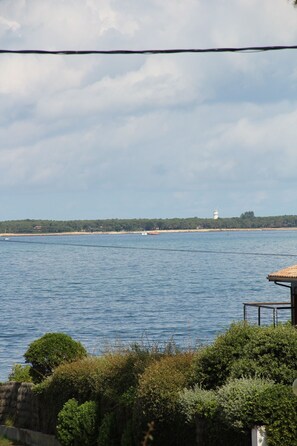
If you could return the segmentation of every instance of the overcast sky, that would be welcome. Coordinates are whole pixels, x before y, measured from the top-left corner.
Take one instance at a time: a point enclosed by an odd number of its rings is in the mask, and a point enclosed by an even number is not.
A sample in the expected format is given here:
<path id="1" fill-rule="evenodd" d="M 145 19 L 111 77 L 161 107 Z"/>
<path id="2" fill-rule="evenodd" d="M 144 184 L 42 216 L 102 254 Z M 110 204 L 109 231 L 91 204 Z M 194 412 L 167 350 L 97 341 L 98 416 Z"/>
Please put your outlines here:
<path id="1" fill-rule="evenodd" d="M 297 214 L 297 50 L 266 53 L 223 54 L 76 56 L 0 55 L 0 220 L 31 218 L 54 219 L 78 219 L 150 217 L 211 217 L 216 207 L 221 217 L 239 216 L 242 212 L 253 210 L 257 216 Z M 83 50 L 197 48 L 236 46 L 297 45 L 297 11 L 288 0 L 78 0 L 0 0 L 0 49 Z"/>

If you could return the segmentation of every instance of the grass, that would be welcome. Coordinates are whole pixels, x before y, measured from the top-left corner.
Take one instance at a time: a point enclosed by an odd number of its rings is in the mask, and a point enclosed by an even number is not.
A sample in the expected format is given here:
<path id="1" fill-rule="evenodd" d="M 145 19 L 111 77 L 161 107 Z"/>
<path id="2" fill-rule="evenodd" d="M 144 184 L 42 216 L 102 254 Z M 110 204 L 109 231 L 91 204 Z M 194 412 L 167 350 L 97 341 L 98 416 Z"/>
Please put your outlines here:
<path id="1" fill-rule="evenodd" d="M 11 441 L 3 437 L 0 437 L 0 446 L 11 446 L 14 444 Z"/>
<path id="2" fill-rule="evenodd" d="M 0 436 L 0 446 L 16 446 L 16 443 L 15 443 L 4 437 Z"/>

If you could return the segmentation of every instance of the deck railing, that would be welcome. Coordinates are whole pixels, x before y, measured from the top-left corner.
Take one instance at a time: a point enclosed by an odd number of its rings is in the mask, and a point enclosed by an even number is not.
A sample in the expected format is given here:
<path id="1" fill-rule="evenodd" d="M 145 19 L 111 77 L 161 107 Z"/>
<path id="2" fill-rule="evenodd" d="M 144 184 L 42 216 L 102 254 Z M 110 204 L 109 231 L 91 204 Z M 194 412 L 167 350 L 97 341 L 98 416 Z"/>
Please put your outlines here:
<path id="1" fill-rule="evenodd" d="M 279 313 L 278 315 L 279 310 L 292 310 L 291 302 L 246 302 L 248 303 L 243 303 L 244 307 L 243 312 L 245 322 L 247 319 L 247 307 L 253 307 L 257 309 L 257 319 L 259 327 L 261 324 L 261 317 L 262 315 L 261 310 L 264 309 L 268 309 L 272 311 L 272 313 L 273 325 L 276 326 L 278 324 L 279 320 Z"/>

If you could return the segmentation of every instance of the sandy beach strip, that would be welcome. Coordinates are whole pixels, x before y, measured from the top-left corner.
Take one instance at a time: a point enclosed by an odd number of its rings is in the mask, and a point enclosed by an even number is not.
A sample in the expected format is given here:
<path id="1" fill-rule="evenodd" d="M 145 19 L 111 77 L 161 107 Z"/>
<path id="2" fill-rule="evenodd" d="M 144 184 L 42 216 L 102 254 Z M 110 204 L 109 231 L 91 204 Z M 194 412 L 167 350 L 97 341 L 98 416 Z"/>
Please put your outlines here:
<path id="1" fill-rule="evenodd" d="M 80 236 L 103 235 L 125 235 L 129 234 L 142 235 L 145 233 L 148 235 L 157 235 L 169 233 L 194 233 L 227 232 L 234 232 L 238 231 L 242 232 L 263 231 L 291 231 L 297 230 L 297 227 L 284 227 L 280 228 L 238 228 L 206 229 L 174 229 L 170 230 L 140 231 L 92 231 L 94 232 L 79 231 L 73 232 L 45 233 L 38 232 L 34 233 L 1 233 L 0 238 L 19 237 L 48 236 Z"/>

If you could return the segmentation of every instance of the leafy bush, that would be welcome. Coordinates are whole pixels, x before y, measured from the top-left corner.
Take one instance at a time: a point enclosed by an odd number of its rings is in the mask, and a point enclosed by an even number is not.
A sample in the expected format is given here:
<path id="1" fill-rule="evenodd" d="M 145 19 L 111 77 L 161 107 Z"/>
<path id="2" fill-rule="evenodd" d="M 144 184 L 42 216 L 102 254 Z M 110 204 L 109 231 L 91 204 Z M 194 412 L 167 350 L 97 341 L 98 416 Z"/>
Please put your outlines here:
<path id="1" fill-rule="evenodd" d="M 194 365 L 193 365 L 196 383 L 207 389 L 214 389 L 224 384 L 230 375 L 232 366 L 235 361 L 241 357 L 245 345 L 247 344 L 254 334 L 254 332 L 257 327 L 251 326 L 246 323 L 233 323 L 227 331 L 217 337 L 212 345 L 204 347 L 197 352 L 194 359 Z"/>
<path id="2" fill-rule="evenodd" d="M 70 399 L 64 406 L 58 416 L 57 435 L 62 446 L 96 446 L 97 428 L 97 410 L 96 403 L 91 401 L 79 405 L 75 399 Z"/>
<path id="3" fill-rule="evenodd" d="M 116 446 L 117 442 L 116 441 L 116 433 L 117 429 L 116 422 L 115 413 L 111 412 L 105 414 L 100 425 L 98 439 L 98 445 L 101 446 Z"/>
<path id="4" fill-rule="evenodd" d="M 181 412 L 184 414 L 186 419 L 188 423 L 193 423 L 197 417 L 210 420 L 215 417 L 218 409 L 217 395 L 215 391 L 202 389 L 201 387 L 196 385 L 193 389 L 184 389 L 179 395 L 179 404 L 181 408 Z"/>
<path id="5" fill-rule="evenodd" d="M 80 403 L 90 400 L 98 401 L 100 406 L 100 416 L 104 418 L 104 414 L 115 410 L 115 415 L 117 419 L 118 433 L 120 437 L 128 422 L 132 417 L 133 408 L 139 376 L 150 362 L 161 356 L 161 354 L 154 351 L 150 351 L 133 346 L 132 348 L 116 352 L 111 352 L 99 357 L 87 357 L 67 364 L 63 364 L 56 368 L 50 377 L 36 386 L 35 391 L 43 402 L 48 405 L 51 412 L 50 417 L 52 421 L 52 429 L 58 413 L 63 406 L 63 404 L 71 398 L 75 398 Z"/>
<path id="6" fill-rule="evenodd" d="M 181 390 L 193 384 L 192 367 L 193 353 L 188 352 L 186 353 L 179 353 L 169 356 L 165 356 L 158 361 L 155 361 L 148 366 L 140 377 L 137 392 L 137 401 L 135 405 L 135 411 L 134 426 L 136 430 L 135 437 L 140 439 L 142 434 L 145 430 L 148 422 L 155 421 L 154 441 L 156 444 L 169 445 L 177 445 L 182 443 L 188 446 L 195 443 L 195 436 L 193 426 L 186 426 L 184 415 L 181 413 L 179 403 L 179 395 Z"/>
<path id="7" fill-rule="evenodd" d="M 80 342 L 77 342 L 67 335 L 63 333 L 48 333 L 40 338 L 32 342 L 24 355 L 26 363 L 31 363 L 30 373 L 34 382 L 36 383 L 40 382 L 50 375 L 51 375 L 54 369 L 61 364 L 73 361 L 86 356 L 87 352 Z"/>
<path id="8" fill-rule="evenodd" d="M 287 384 L 292 383 L 297 370 L 297 330 L 290 325 L 279 325 L 275 327 L 261 327 L 249 325 L 246 323 L 237 323 L 231 325 L 229 329 L 223 334 L 217 337 L 213 344 L 204 348 L 197 352 L 194 361 L 194 365 L 195 381 L 203 387 L 207 389 L 214 389 L 225 384 L 229 378 L 252 377 L 261 377 L 274 380 L 276 382 Z"/>
<path id="9" fill-rule="evenodd" d="M 243 432 L 251 429 L 257 425 L 262 425 L 266 420 L 266 415 L 265 408 L 262 403 L 263 394 L 267 389 L 271 389 L 274 385 L 273 382 L 260 379 L 243 378 L 230 381 L 218 390 L 217 396 L 218 400 L 218 405 L 222 420 L 230 427 Z"/>
<path id="10" fill-rule="evenodd" d="M 161 421 L 167 419 L 169 415 L 177 411 L 180 391 L 187 386 L 189 386 L 193 383 L 193 379 L 191 366 L 193 357 L 193 353 L 180 353 L 173 356 L 166 356 L 159 360 L 154 362 L 146 368 L 139 380 L 138 395 L 138 399 L 141 404 L 144 411 L 150 417 Z"/>
<path id="11" fill-rule="evenodd" d="M 268 446 L 297 446 L 297 398 L 293 394 L 291 386 L 287 386 L 280 384 L 275 384 L 270 381 L 259 379 L 244 379 L 232 380 L 218 391 L 218 401 L 220 417 L 227 427 L 243 432 L 249 432 L 252 427 L 256 425 L 265 425 L 267 433 L 267 442 Z"/>
<path id="12" fill-rule="evenodd" d="M 146 367 L 154 361 L 158 360 L 165 355 L 158 350 L 146 348 L 138 344 L 134 344 L 129 348 L 113 352 L 109 352 L 104 355 L 104 367 L 101 371 L 101 379 L 99 393 L 104 396 L 104 399 L 109 401 L 111 405 L 116 404 L 120 404 L 127 407 L 133 404 L 136 394 L 136 388 L 138 385 L 139 376 L 145 371 Z"/>
<path id="13" fill-rule="evenodd" d="M 243 376 L 261 377 L 274 380 L 276 382 L 291 385 L 296 376 L 297 364 L 297 332 L 296 328 L 286 324 L 287 325 L 279 325 L 275 327 L 265 327 L 255 330 L 254 335 L 244 347 L 242 353 L 242 358 L 240 358 L 232 365 L 230 375 L 233 379 Z"/>
<path id="14" fill-rule="evenodd" d="M 144 346 L 144 345 L 135 344 L 130 347 L 107 353 L 103 356 L 104 365 L 101 369 L 100 374 L 100 378 L 97 382 L 97 397 L 100 401 L 100 413 L 103 418 L 101 430 L 101 443 L 103 435 L 107 445 L 113 442 L 124 444 L 128 442 L 130 446 L 134 444 L 132 427 L 133 409 L 136 397 L 139 378 L 149 364 L 160 359 L 164 353 L 161 353 L 159 349 Z M 108 430 L 110 420 L 112 420 L 116 428 Z M 110 431 L 110 437 L 107 436 Z"/>
<path id="15" fill-rule="evenodd" d="M 32 382 L 32 378 L 30 372 L 30 366 L 28 365 L 22 366 L 24 365 L 19 364 L 15 364 L 12 368 L 12 370 L 8 378 L 10 380 L 8 381 L 23 382 Z"/>
<path id="16" fill-rule="evenodd" d="M 278 384 L 266 389 L 261 399 L 262 411 L 266 411 L 266 418 L 264 424 L 267 425 L 266 429 L 268 438 L 267 443 L 268 446 L 297 446 L 297 397 L 293 394 L 291 386 Z"/>
<path id="17" fill-rule="evenodd" d="M 0 446 L 13 446 L 13 443 L 8 439 L 2 436 L 0 436 Z"/>
<path id="18" fill-rule="evenodd" d="M 98 389 L 101 378 L 101 372 L 103 365 L 104 357 L 87 357 L 71 363 L 64 364 L 56 368 L 51 376 L 41 383 L 34 387 L 34 391 L 38 396 L 41 407 L 45 407 L 46 417 L 49 421 L 49 425 L 47 428 L 47 433 L 54 433 L 55 431 L 57 417 L 63 406 L 69 399 L 74 398 L 81 404 L 89 400 L 97 400 Z"/>

